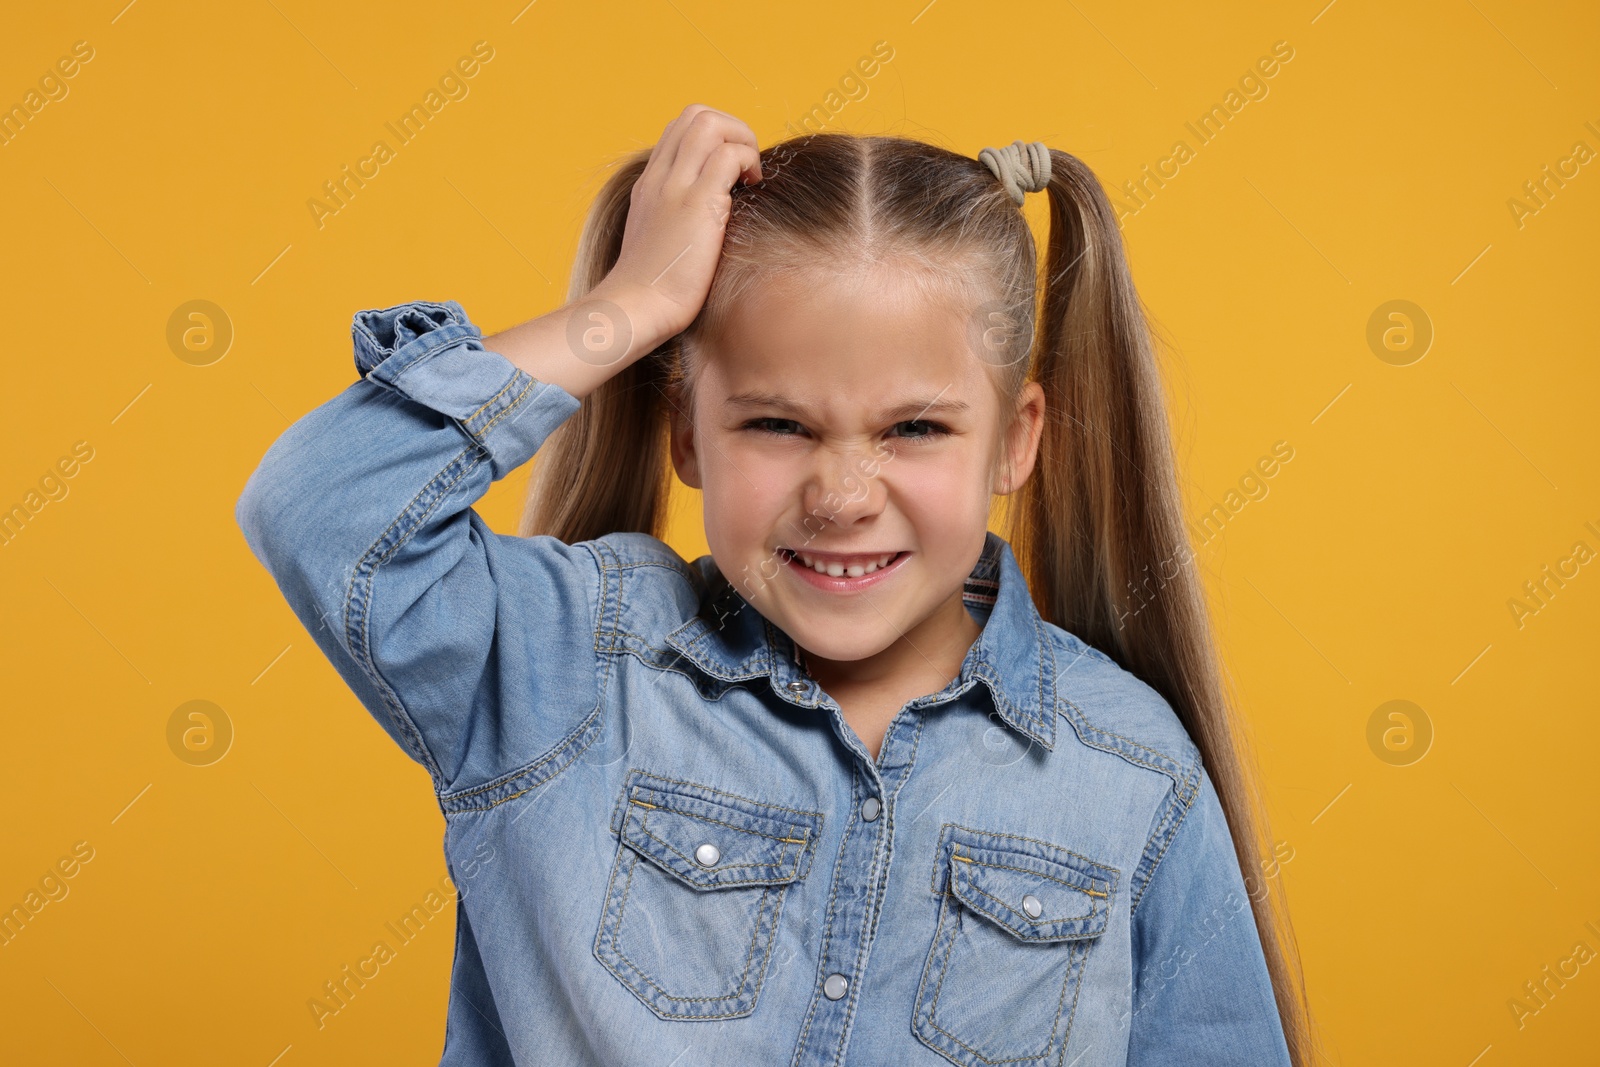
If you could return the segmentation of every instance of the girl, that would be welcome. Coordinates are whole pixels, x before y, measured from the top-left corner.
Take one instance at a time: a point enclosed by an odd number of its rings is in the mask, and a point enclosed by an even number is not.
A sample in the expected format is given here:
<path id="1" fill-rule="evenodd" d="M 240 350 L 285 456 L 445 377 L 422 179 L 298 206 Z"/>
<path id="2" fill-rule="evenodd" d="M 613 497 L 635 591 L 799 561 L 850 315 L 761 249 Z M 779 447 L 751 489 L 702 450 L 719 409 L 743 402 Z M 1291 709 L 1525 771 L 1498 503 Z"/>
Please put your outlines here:
<path id="1" fill-rule="evenodd" d="M 1213 657 L 1200 584 L 1184 535 L 1157 369 L 1112 212 L 1093 174 L 1072 154 L 1022 142 L 972 158 L 912 140 L 822 133 L 759 150 L 751 129 L 731 115 L 693 104 L 609 180 L 589 217 L 567 307 L 486 338 L 451 299 L 357 312 L 352 328 L 359 381 L 299 420 L 270 448 L 239 499 L 236 516 L 251 547 L 362 703 L 433 779 L 459 903 L 444 1063 L 571 1065 L 1305 1065 L 1311 1036 L 1275 865 L 1293 854 L 1268 842 Z M 662 541 L 669 459 L 679 478 L 702 493 L 709 555 L 687 563 Z M 520 537 L 493 533 L 471 505 L 541 449 Z M 1049 195 L 1050 237 L 1039 312 L 1035 248 L 1021 205 L 1033 189 Z M 996 495 L 1010 504 L 1006 539 L 986 529 Z"/>

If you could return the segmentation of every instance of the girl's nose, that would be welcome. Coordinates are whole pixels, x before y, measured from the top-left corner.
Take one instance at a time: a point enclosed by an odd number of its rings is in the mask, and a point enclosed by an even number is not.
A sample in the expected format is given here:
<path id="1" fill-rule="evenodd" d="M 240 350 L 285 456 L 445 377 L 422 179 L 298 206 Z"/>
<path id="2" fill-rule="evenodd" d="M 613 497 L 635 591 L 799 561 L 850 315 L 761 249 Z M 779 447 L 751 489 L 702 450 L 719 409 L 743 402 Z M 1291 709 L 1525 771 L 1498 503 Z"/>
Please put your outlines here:
<path id="1" fill-rule="evenodd" d="M 883 509 L 886 493 L 881 473 L 870 451 L 850 450 L 842 452 L 820 452 L 816 468 L 806 487 L 804 503 L 807 515 L 823 522 L 846 526 L 876 514 Z"/>

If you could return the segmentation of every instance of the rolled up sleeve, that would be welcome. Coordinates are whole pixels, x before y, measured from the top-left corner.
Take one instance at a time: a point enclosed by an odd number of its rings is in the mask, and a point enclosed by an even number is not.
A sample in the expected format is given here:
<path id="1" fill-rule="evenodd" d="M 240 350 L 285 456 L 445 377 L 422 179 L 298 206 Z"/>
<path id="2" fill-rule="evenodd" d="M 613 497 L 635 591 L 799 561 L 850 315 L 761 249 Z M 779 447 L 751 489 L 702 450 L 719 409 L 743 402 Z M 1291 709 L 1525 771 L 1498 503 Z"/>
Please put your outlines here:
<path id="1" fill-rule="evenodd" d="M 553 383 L 539 382 L 481 343 L 481 333 L 457 302 L 414 302 L 356 313 L 351 327 L 358 380 L 293 423 L 268 449 L 238 498 L 234 515 L 248 544 L 331 663 L 386 732 L 430 773 L 439 794 L 487 781 L 534 761 L 572 729 L 596 702 L 594 631 L 599 593 L 598 561 L 590 550 L 546 536 L 525 538 L 493 532 L 471 506 L 498 480 L 530 459 L 550 433 L 578 409 L 579 400 Z"/>

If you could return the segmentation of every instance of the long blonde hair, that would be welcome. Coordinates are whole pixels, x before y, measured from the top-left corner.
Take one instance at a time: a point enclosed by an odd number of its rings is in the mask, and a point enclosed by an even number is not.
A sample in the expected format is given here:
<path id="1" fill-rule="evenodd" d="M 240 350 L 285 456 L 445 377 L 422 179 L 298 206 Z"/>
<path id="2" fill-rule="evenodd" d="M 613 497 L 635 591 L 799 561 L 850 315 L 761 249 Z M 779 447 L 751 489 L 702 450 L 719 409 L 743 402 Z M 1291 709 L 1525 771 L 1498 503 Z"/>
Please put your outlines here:
<path id="1" fill-rule="evenodd" d="M 691 326 L 595 389 L 544 444 L 535 464 L 519 534 L 548 534 L 570 543 L 624 530 L 663 536 L 670 483 L 667 437 L 671 407 L 691 411 L 696 352 L 747 288 L 779 273 L 813 271 L 821 263 L 899 262 L 915 275 L 939 278 L 983 312 L 976 325 L 1012 324 L 996 353 L 1016 345 L 1016 355 L 992 360 L 999 391 L 1014 402 L 1030 377 L 1044 388 L 1047 411 L 1034 475 L 1007 501 L 1005 530 L 1042 617 L 1104 652 L 1167 699 L 1199 749 L 1231 829 L 1293 1064 L 1310 1065 L 1313 1037 L 1299 958 L 1247 737 L 1235 713 L 1213 641 L 1203 589 L 1184 526 L 1163 393 L 1147 315 L 1134 288 L 1113 210 L 1092 170 L 1070 153 L 1051 149 L 1049 245 L 1041 278 L 1033 231 L 1000 182 L 979 160 L 913 139 L 828 132 L 791 138 L 762 150 L 763 182 L 734 188 L 721 258 L 705 306 Z M 650 153 L 643 149 L 623 159 L 600 191 L 585 222 L 568 298 L 577 301 L 602 280 L 618 259 L 632 189 Z M 1136 591 L 1157 574 L 1158 608 Z"/>

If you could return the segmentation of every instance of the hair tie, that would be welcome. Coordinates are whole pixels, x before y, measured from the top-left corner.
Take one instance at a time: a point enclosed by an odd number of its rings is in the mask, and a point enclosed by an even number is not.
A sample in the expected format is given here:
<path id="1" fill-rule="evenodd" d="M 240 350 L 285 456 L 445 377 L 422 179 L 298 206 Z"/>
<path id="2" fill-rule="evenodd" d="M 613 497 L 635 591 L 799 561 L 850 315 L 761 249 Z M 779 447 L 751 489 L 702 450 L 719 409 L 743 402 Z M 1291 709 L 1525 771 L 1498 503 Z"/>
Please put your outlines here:
<path id="1" fill-rule="evenodd" d="M 1020 206 L 1024 203 L 1025 193 L 1043 190 L 1047 186 L 1051 172 L 1051 152 L 1043 142 L 1027 143 L 1019 139 L 1008 146 L 1001 148 L 986 147 L 979 152 L 978 159 L 988 167 L 1001 182 L 1016 204 Z"/>

